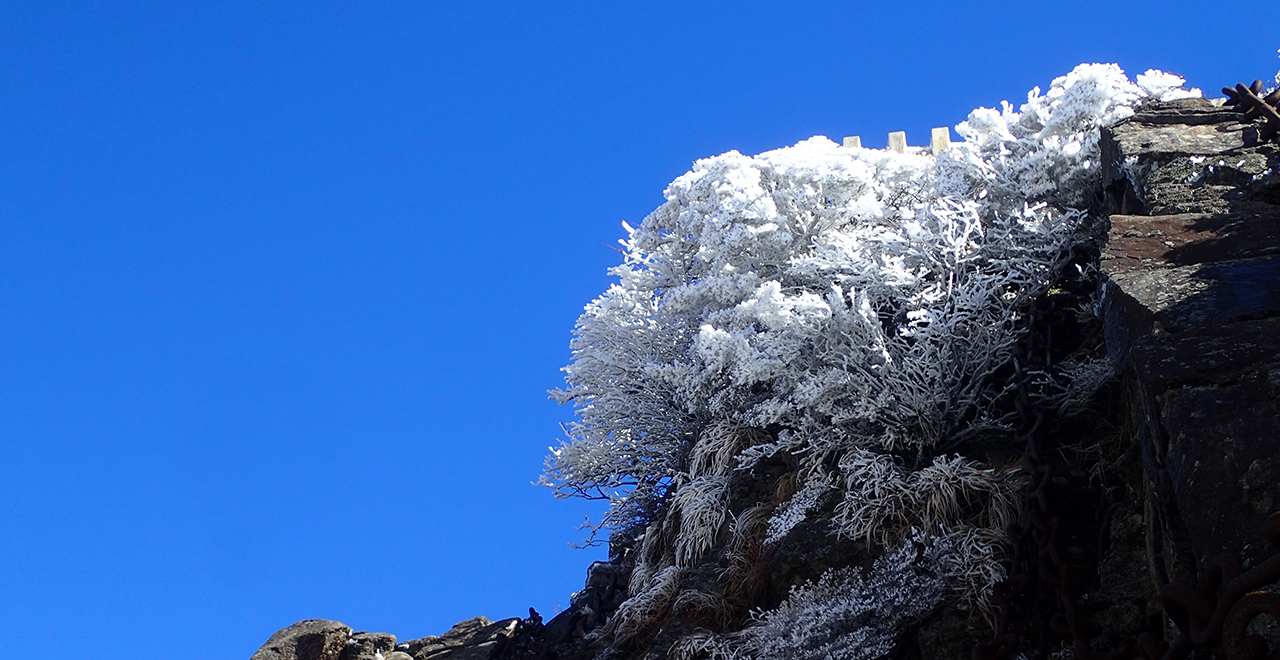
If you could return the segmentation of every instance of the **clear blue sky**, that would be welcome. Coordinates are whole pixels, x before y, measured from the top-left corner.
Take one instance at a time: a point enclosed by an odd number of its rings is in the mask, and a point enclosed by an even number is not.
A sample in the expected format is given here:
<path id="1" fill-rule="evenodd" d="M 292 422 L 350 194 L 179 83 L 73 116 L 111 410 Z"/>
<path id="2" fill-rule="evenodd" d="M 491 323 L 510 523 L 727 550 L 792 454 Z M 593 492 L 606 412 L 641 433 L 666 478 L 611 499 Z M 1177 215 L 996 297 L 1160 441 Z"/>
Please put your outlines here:
<path id="1" fill-rule="evenodd" d="M 698 158 L 734 149 L 753 154 L 811 137 L 861 134 L 866 146 L 883 147 L 887 131 L 906 130 L 910 144 L 924 144 L 930 127 L 958 124 L 973 107 L 1014 101 L 1082 62 L 1119 62 L 1131 75 L 1153 67 L 1180 73 L 1206 90 L 1276 74 L 1280 2 L 1245 0 L 1222 6 L 1189 1 L 905 2 L 473 2 L 82 2 L 4 2 L 0 7 L 0 622 L 9 654 L 33 656 L 59 648 L 110 658 L 246 659 L 275 629 L 315 616 L 407 638 L 439 633 L 463 618 L 519 616 L 531 605 L 550 616 L 582 584 L 586 566 L 604 551 L 569 549 L 592 506 L 558 500 L 531 484 L 569 411 L 549 401 L 581 306 L 606 288 L 623 219 L 635 223 L 661 202 L 662 188 Z"/>

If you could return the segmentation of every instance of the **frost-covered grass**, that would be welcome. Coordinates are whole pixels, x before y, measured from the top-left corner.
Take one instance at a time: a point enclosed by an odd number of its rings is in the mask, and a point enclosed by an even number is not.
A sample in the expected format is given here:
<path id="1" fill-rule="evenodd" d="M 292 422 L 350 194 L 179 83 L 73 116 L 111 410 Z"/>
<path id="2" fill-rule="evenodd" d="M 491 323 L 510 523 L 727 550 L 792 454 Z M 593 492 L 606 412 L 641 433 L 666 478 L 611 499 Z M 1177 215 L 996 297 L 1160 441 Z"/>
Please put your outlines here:
<path id="1" fill-rule="evenodd" d="M 631 590 L 646 604 L 623 607 L 629 618 L 674 598 L 672 580 L 706 553 L 733 519 L 726 496 L 730 475 L 783 452 L 799 463 L 796 488 L 768 522 L 767 542 L 776 543 L 824 502 L 836 500 L 834 532 L 897 548 L 912 533 L 947 541 L 947 582 L 977 603 L 1002 574 L 1000 545 L 1020 481 L 1016 468 L 983 465 L 953 453 L 969 440 L 1009 436 L 1011 420 L 995 404 L 1010 387 L 995 375 L 1009 368 L 1028 329 L 1025 315 L 1030 303 L 1063 277 L 1080 245 L 1096 239 L 1098 221 L 1089 212 L 1100 200 L 1099 130 L 1148 101 L 1193 96 L 1176 76 L 1150 71 L 1131 81 L 1115 65 L 1081 65 L 1017 108 L 977 109 L 956 128 L 963 139 L 939 157 L 842 147 L 821 136 L 752 157 L 734 151 L 699 161 L 665 190 L 667 202 L 626 233 L 624 262 L 610 271 L 619 281 L 588 306 L 578 321 L 564 388 L 553 395 L 576 406 L 577 420 L 548 460 L 544 481 L 560 494 L 609 498 L 613 505 L 604 524 L 641 543 Z M 1047 375 L 1043 405 L 1075 407 L 1106 374 L 1105 365 L 1081 364 Z M 842 572 L 791 598 L 811 600 L 860 577 Z M 867 603 L 839 605 L 845 612 L 914 606 L 866 592 Z M 647 527 L 665 506 L 668 514 L 665 531 Z M 880 650 L 879 637 L 857 643 Z"/>
<path id="2" fill-rule="evenodd" d="M 856 567 L 826 571 L 814 582 L 793 587 L 787 599 L 777 609 L 757 614 L 755 622 L 744 630 L 734 648 L 734 657 L 768 660 L 873 660 L 892 651 L 903 626 L 920 621 L 941 601 L 946 590 L 946 582 L 937 570 L 945 561 L 930 547 L 924 554 L 925 561 L 918 561 L 917 550 L 912 543 L 906 543 L 876 561 L 866 577 Z"/>

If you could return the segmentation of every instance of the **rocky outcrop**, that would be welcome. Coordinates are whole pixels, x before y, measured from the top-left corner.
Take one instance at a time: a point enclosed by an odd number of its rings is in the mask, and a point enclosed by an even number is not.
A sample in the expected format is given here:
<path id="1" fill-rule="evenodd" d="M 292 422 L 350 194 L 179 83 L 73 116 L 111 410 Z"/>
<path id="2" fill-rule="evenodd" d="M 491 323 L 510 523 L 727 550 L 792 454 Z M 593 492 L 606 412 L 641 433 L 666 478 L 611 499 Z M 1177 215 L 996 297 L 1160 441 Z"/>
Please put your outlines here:
<path id="1" fill-rule="evenodd" d="M 1257 138 L 1260 123 L 1246 122 L 1237 111 L 1203 100 L 1187 100 L 1149 108 L 1103 132 L 1104 183 L 1113 205 L 1108 241 L 1099 261 L 1104 278 L 1101 301 L 1107 350 L 1120 375 L 1123 404 L 1118 423 L 1141 468 L 1131 474 L 1128 488 L 1141 515 L 1144 552 L 1124 563 L 1141 564 L 1161 604 L 1170 606 L 1178 585 L 1202 585 L 1223 561 L 1242 561 L 1244 567 L 1256 566 L 1274 554 L 1261 532 L 1280 495 L 1280 275 L 1280 148 Z"/>
<path id="2" fill-rule="evenodd" d="M 407 654 L 414 660 L 487 660 L 508 644 L 519 623 L 519 619 L 508 619 L 494 623 L 483 617 L 477 617 L 457 624 L 449 631 L 440 636 L 431 636 L 402 643 L 396 646 L 396 650 Z"/>
<path id="3" fill-rule="evenodd" d="M 380 654 L 385 658 L 387 654 L 391 653 L 396 644 L 396 639 L 394 635 L 383 633 L 358 632 L 351 635 L 345 643 L 340 660 L 376 660 Z"/>
<path id="4" fill-rule="evenodd" d="M 352 632 L 351 628 L 335 621 L 316 619 L 303 621 L 277 632 L 252 656 L 251 660 L 488 660 L 508 646 L 521 620 L 513 619 L 493 622 L 483 617 L 477 617 L 457 624 L 443 635 L 426 637 L 396 644 L 396 636 L 386 633 Z"/>
<path id="5" fill-rule="evenodd" d="M 277 632 L 252 656 L 251 660 L 344 660 L 343 653 L 352 636 L 352 629 L 338 622 L 320 619 L 309 619 L 294 624 Z"/>
<path id="6" fill-rule="evenodd" d="M 1100 265 L 1106 276 L 1103 297 L 1108 352 L 1122 372 L 1129 406 L 1125 421 L 1142 456 L 1142 490 L 1152 572 L 1158 580 L 1184 579 L 1224 550 L 1254 561 L 1270 553 L 1257 534 L 1276 504 L 1280 446 L 1280 257 L 1280 149 L 1271 142 L 1259 143 L 1256 123 L 1242 123 L 1240 113 L 1199 99 L 1152 108 L 1107 130 L 1103 135 L 1104 181 L 1123 213 L 1111 215 L 1110 237 Z"/>
<path id="7" fill-rule="evenodd" d="M 1082 657 L 1207 657 L 1247 644 L 1278 647 L 1280 632 L 1257 624 L 1250 630 L 1263 635 L 1248 642 L 1245 625 L 1262 608 L 1242 595 L 1280 577 L 1280 458 L 1280 146 L 1258 140 L 1260 124 L 1217 102 L 1193 99 L 1148 106 L 1103 132 L 1099 218 L 1110 218 L 1102 245 L 1080 255 L 1081 274 L 1036 302 L 1024 371 L 1069 359 L 1109 357 L 1115 374 L 1086 411 L 1030 411 L 1024 391 L 1007 405 L 1025 415 L 1014 444 L 964 447 L 965 452 L 990 464 L 1021 463 L 1030 478 L 1020 521 L 1013 526 L 1010 577 L 996 589 L 995 608 L 983 613 L 948 603 L 904 636 L 896 657 L 922 659 L 1044 657 L 1058 651 Z M 608 645 L 608 623 L 626 599 L 634 547 L 614 547 L 612 561 L 596 563 L 568 608 L 546 624 L 534 610 L 526 619 L 464 621 L 445 634 L 396 644 L 391 635 L 356 633 L 335 621 L 307 620 L 274 634 L 251 660 L 588 660 Z M 751 585 L 753 606 L 777 602 L 794 586 L 829 568 L 870 563 L 873 551 L 864 544 L 836 542 L 819 523 L 806 522 L 770 551 L 735 555 L 751 558 L 750 566 L 718 565 L 713 558 L 691 571 L 690 581 L 742 569 L 741 588 Z M 626 647 L 625 658 L 664 658 L 695 626 L 732 631 L 746 624 L 740 617 L 729 623 L 708 620 L 705 612 L 669 607 L 652 625 L 647 641 Z M 766 466 L 761 474 L 736 474 L 729 508 L 734 516 L 785 491 L 788 465 Z M 1077 313 L 1092 301 L 1094 315 Z M 1026 376 L 1010 372 L 1011 384 Z"/>
<path id="8" fill-rule="evenodd" d="M 1146 107 L 1136 115 L 1105 130 L 1102 141 L 1103 186 L 1111 196 L 1113 212 L 1120 214 L 1163 215 L 1186 213 L 1273 212 L 1277 201 L 1276 144 L 1258 141 L 1261 122 L 1248 121 L 1236 110 L 1205 99 L 1188 99 Z"/>

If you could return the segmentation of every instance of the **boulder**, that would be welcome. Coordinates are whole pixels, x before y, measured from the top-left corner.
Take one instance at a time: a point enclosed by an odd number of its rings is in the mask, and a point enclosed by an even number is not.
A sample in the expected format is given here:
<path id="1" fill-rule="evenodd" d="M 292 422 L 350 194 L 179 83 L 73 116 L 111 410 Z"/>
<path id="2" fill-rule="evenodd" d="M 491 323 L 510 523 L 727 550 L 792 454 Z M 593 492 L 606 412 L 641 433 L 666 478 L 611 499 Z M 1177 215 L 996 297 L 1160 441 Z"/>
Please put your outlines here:
<path id="1" fill-rule="evenodd" d="M 252 656 L 250 660 L 340 660 L 352 633 L 352 629 L 339 622 L 320 619 L 308 619 L 294 624 L 277 632 Z"/>
<path id="2" fill-rule="evenodd" d="M 351 636 L 342 652 L 339 660 L 387 660 L 387 654 L 391 653 L 396 645 L 396 638 L 393 634 L 381 633 L 357 632 Z"/>
<path id="3" fill-rule="evenodd" d="M 517 626 L 519 619 L 507 619 L 495 623 L 484 617 L 476 617 L 457 624 L 447 632 L 440 636 L 431 636 L 402 643 L 396 646 L 396 650 L 408 654 L 415 660 L 489 660 L 509 641 Z"/>

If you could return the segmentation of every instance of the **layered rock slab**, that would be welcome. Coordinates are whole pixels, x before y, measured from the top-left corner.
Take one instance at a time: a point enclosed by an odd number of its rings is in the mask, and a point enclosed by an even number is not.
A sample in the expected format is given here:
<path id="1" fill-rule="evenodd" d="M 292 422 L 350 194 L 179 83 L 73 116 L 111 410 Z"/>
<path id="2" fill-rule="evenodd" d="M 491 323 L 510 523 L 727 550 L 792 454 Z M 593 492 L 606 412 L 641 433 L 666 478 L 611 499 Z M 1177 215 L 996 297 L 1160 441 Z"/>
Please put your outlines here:
<path id="1" fill-rule="evenodd" d="M 1111 195 L 1115 212 L 1125 214 L 1156 215 L 1271 211 L 1280 200 L 1280 150 L 1275 143 L 1259 141 L 1260 122 L 1246 121 L 1240 112 L 1205 99 L 1186 99 L 1144 107 L 1133 116 L 1104 130 L 1101 141 L 1102 185 Z"/>
<path id="2" fill-rule="evenodd" d="M 1224 551 L 1257 560 L 1264 552 L 1256 533 L 1280 496 L 1273 473 L 1280 469 L 1280 353 L 1280 182 L 1276 144 L 1258 142 L 1258 123 L 1244 121 L 1239 113 L 1204 100 L 1187 100 L 1149 108 L 1103 132 L 1104 179 L 1115 211 L 1101 262 L 1107 350 L 1124 377 L 1131 404 L 1129 423 L 1142 454 L 1148 550 L 1153 576 L 1158 582 L 1185 581 L 1208 559 Z"/>

